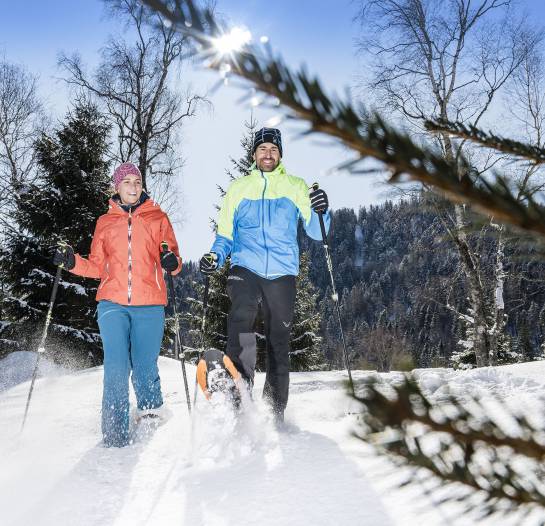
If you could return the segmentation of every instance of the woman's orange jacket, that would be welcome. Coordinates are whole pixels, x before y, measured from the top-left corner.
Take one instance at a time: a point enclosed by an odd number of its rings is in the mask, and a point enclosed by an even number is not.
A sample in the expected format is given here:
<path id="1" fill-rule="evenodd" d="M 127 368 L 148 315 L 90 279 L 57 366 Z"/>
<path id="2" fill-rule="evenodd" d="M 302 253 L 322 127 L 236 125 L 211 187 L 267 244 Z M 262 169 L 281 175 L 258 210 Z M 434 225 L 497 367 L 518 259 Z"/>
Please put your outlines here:
<path id="1" fill-rule="evenodd" d="M 178 258 L 179 264 L 173 275 L 181 271 L 181 261 L 177 244 L 171 224 L 167 216 L 154 201 L 148 199 L 131 213 L 127 212 L 114 200 L 109 200 L 109 210 L 97 220 L 89 257 L 85 259 L 77 253 L 75 257 L 76 263 L 71 272 L 81 276 L 100 279 L 96 300 L 107 300 L 124 305 L 167 305 L 166 286 L 160 261 L 161 244 L 164 240 L 170 249 Z"/>

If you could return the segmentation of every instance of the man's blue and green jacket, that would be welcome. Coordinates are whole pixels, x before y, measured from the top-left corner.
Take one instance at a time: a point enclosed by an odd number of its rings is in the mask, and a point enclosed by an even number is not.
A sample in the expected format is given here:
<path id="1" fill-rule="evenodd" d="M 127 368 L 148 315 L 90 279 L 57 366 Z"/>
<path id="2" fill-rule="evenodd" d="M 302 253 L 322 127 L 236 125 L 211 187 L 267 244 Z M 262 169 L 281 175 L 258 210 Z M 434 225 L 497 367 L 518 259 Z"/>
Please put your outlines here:
<path id="1" fill-rule="evenodd" d="M 244 267 L 267 279 L 273 279 L 286 275 L 297 275 L 299 270 L 299 249 L 297 241 L 298 218 L 302 218 L 306 233 L 312 238 L 318 240 L 322 240 L 318 215 L 311 210 L 308 187 L 303 179 L 288 174 L 281 162 L 273 172 L 262 172 L 254 167 L 249 174 L 234 181 L 230 186 L 224 198 L 219 215 L 216 239 L 211 249 L 218 257 L 218 265 L 222 266 L 227 256 L 231 253 L 231 265 Z M 324 215 L 324 224 L 328 232 L 330 223 L 330 215 L 328 210 Z"/>

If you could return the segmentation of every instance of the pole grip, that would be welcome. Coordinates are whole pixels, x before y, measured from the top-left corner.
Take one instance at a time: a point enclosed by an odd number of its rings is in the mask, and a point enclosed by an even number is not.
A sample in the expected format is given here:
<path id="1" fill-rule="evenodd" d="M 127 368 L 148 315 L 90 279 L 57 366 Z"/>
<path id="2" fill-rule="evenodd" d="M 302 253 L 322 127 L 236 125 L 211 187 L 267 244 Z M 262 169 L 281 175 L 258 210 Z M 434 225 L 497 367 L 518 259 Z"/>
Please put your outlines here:
<path id="1" fill-rule="evenodd" d="M 327 233 L 325 227 L 323 216 L 323 212 L 317 212 L 319 219 L 321 233 L 322 235 L 322 239 L 324 246 L 328 245 L 327 237 Z M 319 185 L 316 181 L 311 185 L 310 189 L 313 191 L 317 191 L 319 189 Z"/>
<path id="2" fill-rule="evenodd" d="M 175 294 L 173 278 L 171 273 L 165 270 L 166 275 L 167 279 L 168 289 L 168 294 L 170 301 L 171 305 L 173 308 L 176 316 Z M 164 255 L 169 250 L 167 241 L 162 241 L 160 247 L 161 245 L 161 251 Z"/>

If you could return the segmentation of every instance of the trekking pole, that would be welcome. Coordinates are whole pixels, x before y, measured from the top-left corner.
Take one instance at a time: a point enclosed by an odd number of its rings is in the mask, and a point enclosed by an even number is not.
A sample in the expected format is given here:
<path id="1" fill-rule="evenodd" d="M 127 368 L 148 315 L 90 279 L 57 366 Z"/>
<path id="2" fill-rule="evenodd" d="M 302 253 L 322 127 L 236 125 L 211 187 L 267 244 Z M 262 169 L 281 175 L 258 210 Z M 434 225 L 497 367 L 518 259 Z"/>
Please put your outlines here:
<path id="1" fill-rule="evenodd" d="M 27 398 L 21 429 L 21 433 L 24 428 L 29 408 L 40 361 L 41 357 L 45 352 L 45 344 L 52 316 L 52 312 L 57 293 L 59 283 L 64 265 L 62 263 L 58 265 L 49 304 L 42 336 L 37 351 L 37 357 L 32 376 L 29 391 Z M 59 242 L 58 246 L 61 251 L 65 252 L 67 244 L 63 242 Z"/>
<path id="2" fill-rule="evenodd" d="M 191 403 L 185 364 L 185 352 L 183 348 L 180 330 L 179 320 L 175 300 L 175 294 L 173 278 L 170 272 L 166 271 L 170 300 L 174 315 L 175 331 L 175 356 L 179 357 L 182 369 L 186 399 L 189 413 L 191 413 Z M 161 244 L 162 252 L 164 253 L 168 252 L 168 245 L 164 240 Z"/>
<path id="3" fill-rule="evenodd" d="M 203 311 L 201 325 L 201 345 L 202 349 L 198 356 L 197 362 L 197 366 L 205 350 L 205 336 L 206 318 L 208 303 L 209 289 L 210 279 L 208 275 L 206 275 L 205 279 L 203 299 Z M 195 384 L 193 404 L 195 406 L 196 404 L 198 388 L 198 382 L 197 375 L 195 375 Z"/>
<path id="4" fill-rule="evenodd" d="M 325 228 L 323 216 L 323 212 L 318 212 L 320 226 L 326 262 L 330 278 L 332 290 L 331 297 L 335 305 L 343 348 L 343 355 L 346 369 L 348 374 L 350 387 L 353 395 L 355 393 L 346 344 L 343 330 L 338 293 L 337 295 L 334 279 L 332 262 L 330 252 L 330 248 L 327 239 L 327 234 Z M 314 183 L 311 188 L 314 192 L 319 189 L 319 183 Z"/>

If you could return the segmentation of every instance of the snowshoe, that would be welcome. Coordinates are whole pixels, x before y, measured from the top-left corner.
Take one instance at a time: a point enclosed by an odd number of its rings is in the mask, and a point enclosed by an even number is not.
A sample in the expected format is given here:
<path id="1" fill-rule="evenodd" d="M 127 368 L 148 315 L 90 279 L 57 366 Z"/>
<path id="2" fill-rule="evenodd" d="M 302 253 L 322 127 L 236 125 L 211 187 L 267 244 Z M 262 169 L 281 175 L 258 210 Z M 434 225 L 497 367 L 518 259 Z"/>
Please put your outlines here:
<path id="1" fill-rule="evenodd" d="M 241 403 L 241 399 L 237 383 L 240 383 L 240 375 L 230 359 L 222 352 L 216 349 L 209 349 L 203 353 L 197 368 L 197 380 L 206 398 L 210 401 L 218 399 L 217 393 L 222 393 L 221 399 L 230 403 L 234 409 L 239 410 Z"/>

